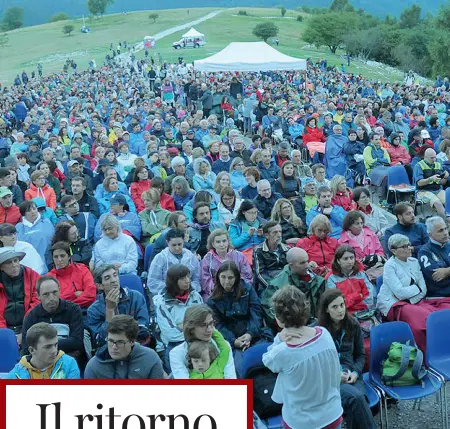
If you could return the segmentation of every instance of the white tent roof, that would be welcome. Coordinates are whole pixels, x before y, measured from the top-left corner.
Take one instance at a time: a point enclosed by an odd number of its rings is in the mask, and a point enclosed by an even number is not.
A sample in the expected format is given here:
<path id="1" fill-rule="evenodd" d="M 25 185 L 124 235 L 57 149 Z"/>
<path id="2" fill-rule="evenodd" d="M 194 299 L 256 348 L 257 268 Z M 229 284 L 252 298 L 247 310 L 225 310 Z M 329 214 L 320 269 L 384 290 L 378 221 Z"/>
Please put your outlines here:
<path id="1" fill-rule="evenodd" d="M 182 36 L 183 38 L 192 37 L 204 37 L 204 34 L 203 34 L 199 32 L 193 28 L 192 27 L 189 31 Z"/>
<path id="2" fill-rule="evenodd" d="M 196 70 L 209 72 L 240 71 L 259 71 L 282 70 L 306 70 L 306 60 L 296 58 L 283 54 L 264 42 L 232 42 L 221 51 L 205 59 L 195 61 L 194 66 Z"/>

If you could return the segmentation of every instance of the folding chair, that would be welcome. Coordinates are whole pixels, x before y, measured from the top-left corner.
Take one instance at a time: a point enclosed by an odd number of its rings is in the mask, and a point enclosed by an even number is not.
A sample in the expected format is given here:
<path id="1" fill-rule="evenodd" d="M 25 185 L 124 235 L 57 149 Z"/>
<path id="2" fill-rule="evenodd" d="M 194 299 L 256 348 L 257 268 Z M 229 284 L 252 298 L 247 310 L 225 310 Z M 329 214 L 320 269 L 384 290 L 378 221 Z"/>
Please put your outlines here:
<path id="1" fill-rule="evenodd" d="M 443 384 L 442 390 L 445 410 L 445 426 L 447 429 L 449 424 L 448 417 L 447 399 L 445 383 L 450 380 L 450 332 L 442 328 L 450 326 L 450 310 L 442 310 L 429 314 L 426 321 L 426 363 L 429 369 L 439 375 Z"/>
<path id="2" fill-rule="evenodd" d="M 383 392 L 384 407 L 387 408 L 386 398 L 388 397 L 400 400 L 414 400 L 429 396 L 433 394 L 439 393 L 442 386 L 441 379 L 432 372 L 428 372 L 422 380 L 422 385 L 418 384 L 416 385 L 395 387 L 386 385 L 382 380 L 382 363 L 387 357 L 390 346 L 394 342 L 405 344 L 409 341 L 409 344 L 415 345 L 414 337 L 408 324 L 404 322 L 387 322 L 374 327 L 371 331 L 370 338 L 370 364 L 369 375 L 371 383 Z M 441 394 L 441 412 L 444 420 L 444 407 Z M 386 412 L 386 427 L 389 427 L 388 417 Z"/>
<path id="3" fill-rule="evenodd" d="M 387 409 L 384 409 L 382 401 L 383 393 L 381 390 L 371 384 L 369 378 L 369 373 L 363 373 L 363 380 L 365 384 L 366 392 L 366 396 L 368 400 L 369 407 L 372 409 L 374 407 L 378 404 L 380 404 L 380 416 L 381 428 L 384 429 L 384 424 L 385 418 L 383 412 L 387 413 Z"/>
<path id="4" fill-rule="evenodd" d="M 19 361 L 20 357 L 19 348 L 15 334 L 12 330 L 4 328 L 5 329 L 0 329 L 0 351 L 1 349 L 0 358 L 0 378 L 5 378 L 7 374 L 14 368 L 15 364 Z"/>
<path id="5" fill-rule="evenodd" d="M 395 201 L 396 205 L 398 201 L 397 197 L 397 193 L 414 193 L 416 189 L 415 186 L 411 185 L 409 178 L 404 167 L 402 166 L 393 166 L 388 169 L 387 184 L 388 191 L 387 192 L 387 200 L 389 197 L 390 192 L 394 192 Z"/>

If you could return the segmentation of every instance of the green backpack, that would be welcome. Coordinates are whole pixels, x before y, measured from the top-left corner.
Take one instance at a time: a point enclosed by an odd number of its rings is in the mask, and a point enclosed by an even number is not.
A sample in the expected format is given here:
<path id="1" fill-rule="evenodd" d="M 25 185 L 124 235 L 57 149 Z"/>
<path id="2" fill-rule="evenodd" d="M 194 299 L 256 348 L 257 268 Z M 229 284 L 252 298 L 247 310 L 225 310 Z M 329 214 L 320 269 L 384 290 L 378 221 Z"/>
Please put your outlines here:
<path id="1" fill-rule="evenodd" d="M 413 346 L 410 346 L 408 340 L 407 344 L 402 344 L 394 341 L 389 348 L 388 359 L 382 362 L 382 381 L 389 386 L 408 386 L 423 383 L 422 379 L 423 379 L 427 372 L 423 366 L 423 354 L 421 350 Z"/>

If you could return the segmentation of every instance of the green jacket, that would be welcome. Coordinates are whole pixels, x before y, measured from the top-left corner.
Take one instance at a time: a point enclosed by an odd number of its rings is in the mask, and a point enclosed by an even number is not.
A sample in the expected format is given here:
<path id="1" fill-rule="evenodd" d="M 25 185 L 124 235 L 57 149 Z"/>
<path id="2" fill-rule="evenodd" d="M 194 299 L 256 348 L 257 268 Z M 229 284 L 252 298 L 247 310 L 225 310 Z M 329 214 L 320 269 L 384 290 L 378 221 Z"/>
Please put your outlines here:
<path id="1" fill-rule="evenodd" d="M 145 237 L 151 237 L 156 234 L 160 233 L 163 229 L 167 228 L 167 221 L 170 214 L 169 210 L 162 209 L 160 205 L 158 204 L 154 211 L 156 219 L 156 223 L 153 223 L 150 215 L 151 213 L 149 209 L 145 209 L 139 213 L 139 218 L 141 222 L 142 228 L 142 235 Z"/>
<path id="2" fill-rule="evenodd" d="M 265 289 L 262 295 L 261 301 L 263 308 L 267 325 L 274 329 L 276 328 L 275 316 L 273 310 L 271 299 L 275 292 L 287 285 L 293 285 L 300 289 L 307 297 L 310 302 L 311 311 L 310 318 L 317 318 L 318 304 L 321 294 L 326 290 L 326 282 L 324 278 L 311 272 L 310 273 L 312 280 L 308 283 L 302 280 L 296 275 L 292 273 L 289 265 L 287 264 L 281 272 L 273 279 L 269 282 L 269 286 Z"/>
<path id="3" fill-rule="evenodd" d="M 216 359 L 212 362 L 210 366 L 205 372 L 201 373 L 193 369 L 189 371 L 189 379 L 224 379 L 224 369 L 228 362 L 230 352 L 230 348 L 227 342 L 219 331 L 216 329 L 213 333 L 212 337 L 216 344 L 219 349 L 219 354 Z"/>

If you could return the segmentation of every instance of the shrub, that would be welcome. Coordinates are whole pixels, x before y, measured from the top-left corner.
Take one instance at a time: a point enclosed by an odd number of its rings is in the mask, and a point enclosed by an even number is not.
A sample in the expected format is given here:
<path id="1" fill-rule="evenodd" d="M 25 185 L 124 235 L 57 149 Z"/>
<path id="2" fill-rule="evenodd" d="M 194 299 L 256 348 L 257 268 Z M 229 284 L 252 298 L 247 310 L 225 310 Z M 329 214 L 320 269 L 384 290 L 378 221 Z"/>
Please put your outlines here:
<path id="1" fill-rule="evenodd" d="M 243 10 L 239 10 L 238 13 L 239 16 L 248 16 L 248 15 L 247 11 Z"/>
<path id="2" fill-rule="evenodd" d="M 302 22 L 303 20 L 303 16 L 302 15 L 298 15 L 296 19 L 298 22 Z"/>
<path id="3" fill-rule="evenodd" d="M 68 20 L 69 18 L 68 14 L 64 12 L 60 12 L 54 15 L 49 19 L 49 23 L 51 23 L 61 21 Z"/>

